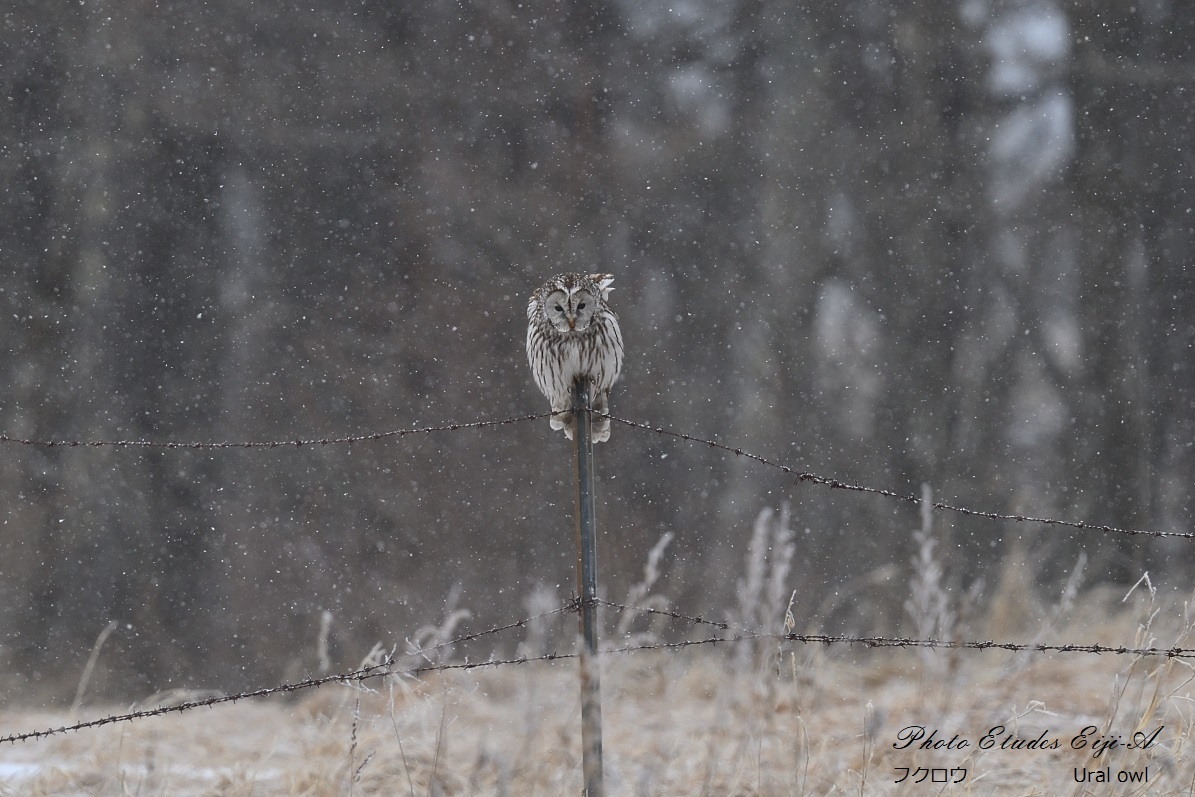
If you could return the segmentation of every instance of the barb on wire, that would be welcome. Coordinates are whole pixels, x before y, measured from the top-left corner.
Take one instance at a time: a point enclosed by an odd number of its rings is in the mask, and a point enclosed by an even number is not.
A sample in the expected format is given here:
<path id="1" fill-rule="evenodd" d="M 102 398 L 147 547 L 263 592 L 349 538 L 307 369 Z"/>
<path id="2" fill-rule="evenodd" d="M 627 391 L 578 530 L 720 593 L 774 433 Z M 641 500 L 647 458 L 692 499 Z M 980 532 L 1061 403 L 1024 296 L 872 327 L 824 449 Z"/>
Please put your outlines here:
<path id="1" fill-rule="evenodd" d="M 321 446 L 377 441 L 389 438 L 400 438 L 411 435 L 485 428 L 506 425 L 548 417 L 555 413 L 548 412 L 500 419 L 393 430 L 354 436 L 282 440 L 226 442 L 121 440 L 38 440 L 0 435 L 0 443 L 46 448 L 93 448 L 100 447 L 174 449 L 270 449 L 290 447 Z"/>
<path id="2" fill-rule="evenodd" d="M 697 437 L 660 427 L 655 427 L 594 410 L 594 414 L 633 428 L 703 445 L 754 461 L 793 476 L 796 483 L 811 483 L 836 489 L 881 496 L 916 505 L 921 505 L 921 497 L 822 476 L 773 461 L 759 455 L 714 441 Z M 976 510 L 935 501 L 930 507 L 936 510 L 983 518 L 1059 526 L 1085 530 L 1134 535 L 1195 540 L 1195 533 L 1122 528 L 1108 525 Z"/>
<path id="3" fill-rule="evenodd" d="M 700 617 L 686 615 L 667 610 L 650 607 L 629 606 L 598 598 L 593 602 L 622 612 L 634 612 L 668 617 L 672 619 L 681 620 L 696 625 L 708 625 L 723 630 L 733 630 L 729 623 L 708 620 Z"/>

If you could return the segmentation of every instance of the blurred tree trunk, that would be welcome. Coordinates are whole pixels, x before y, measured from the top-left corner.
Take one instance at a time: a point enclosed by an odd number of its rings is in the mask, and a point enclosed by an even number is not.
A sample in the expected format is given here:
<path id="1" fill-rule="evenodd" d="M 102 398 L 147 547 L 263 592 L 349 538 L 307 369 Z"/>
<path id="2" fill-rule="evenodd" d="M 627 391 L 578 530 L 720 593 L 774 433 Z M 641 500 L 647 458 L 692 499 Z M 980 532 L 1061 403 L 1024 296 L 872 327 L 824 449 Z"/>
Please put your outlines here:
<path id="1" fill-rule="evenodd" d="M 101 2 L 64 18 L 53 37 L 45 36 L 43 55 L 61 69 L 59 85 L 39 99 L 59 113 L 60 159 L 44 184 L 52 187 L 42 210 L 51 221 L 44 239 L 52 243 L 41 257 L 31 260 L 35 283 L 44 287 L 31 310 L 33 334 L 28 337 L 32 389 L 21 398 L 38 416 L 26 429 L 34 437 L 72 439 L 132 435 L 120 408 L 92 401 L 96 396 L 116 397 L 120 380 L 103 342 L 112 334 L 118 315 L 112 289 L 110 252 L 123 250 L 128 241 L 117 220 L 121 207 L 121 104 L 116 73 L 127 67 L 128 43 L 113 39 L 110 7 Z M 89 641 L 113 617 L 132 620 L 141 602 L 133 599 L 134 572 L 145 569 L 131 553 L 121 532 L 144 533 L 144 519 L 119 500 L 126 485 L 112 484 L 110 466 L 115 451 L 99 448 L 86 457 L 52 451 L 38 457 L 45 463 L 32 492 L 42 494 L 49 511 L 22 542 L 38 553 L 37 565 L 28 574 L 34 602 L 18 619 L 21 636 L 32 649 L 67 651 L 47 672 L 50 677 L 79 666 Z"/>
<path id="2" fill-rule="evenodd" d="M 1195 339 L 1190 308 L 1195 300 L 1195 272 L 1190 265 L 1193 237 L 1188 210 L 1195 180 L 1190 149 L 1191 87 L 1195 80 L 1195 63 L 1189 59 L 1189 43 L 1195 31 L 1195 11 L 1185 5 L 1133 9 L 1112 2 L 1075 3 L 1072 13 L 1078 47 L 1071 81 L 1077 104 L 1079 156 L 1072 178 L 1083 233 L 1081 250 L 1085 377 L 1073 452 L 1077 483 L 1083 485 L 1078 511 L 1117 526 L 1191 531 L 1189 513 L 1195 468 L 1189 443 L 1190 435 L 1191 354 Z M 1124 537 L 1116 541 L 1107 570 L 1111 577 L 1131 581 L 1150 566 L 1149 550 L 1167 547 Z"/>

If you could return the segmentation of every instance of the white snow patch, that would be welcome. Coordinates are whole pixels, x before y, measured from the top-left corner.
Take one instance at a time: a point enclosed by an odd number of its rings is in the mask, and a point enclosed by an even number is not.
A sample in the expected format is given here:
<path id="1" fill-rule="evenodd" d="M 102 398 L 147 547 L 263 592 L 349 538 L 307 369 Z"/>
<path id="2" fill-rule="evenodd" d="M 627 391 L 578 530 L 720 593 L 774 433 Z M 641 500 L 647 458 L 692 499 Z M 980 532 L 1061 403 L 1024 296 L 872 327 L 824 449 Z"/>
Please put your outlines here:
<path id="1" fill-rule="evenodd" d="M 0 779 L 9 780 L 17 780 L 28 779 L 36 776 L 42 767 L 41 763 L 20 761 L 6 762 L 0 761 Z"/>

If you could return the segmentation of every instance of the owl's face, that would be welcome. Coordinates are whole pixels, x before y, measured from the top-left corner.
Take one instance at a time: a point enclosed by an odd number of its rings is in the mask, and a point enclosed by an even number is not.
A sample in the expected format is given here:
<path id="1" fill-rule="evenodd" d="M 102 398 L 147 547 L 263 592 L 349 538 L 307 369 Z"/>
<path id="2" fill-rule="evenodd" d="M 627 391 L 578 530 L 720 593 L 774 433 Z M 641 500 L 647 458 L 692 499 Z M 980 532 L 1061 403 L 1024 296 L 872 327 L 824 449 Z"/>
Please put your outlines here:
<path id="1" fill-rule="evenodd" d="M 562 333 L 575 332 L 582 332 L 588 329 L 598 307 L 598 300 L 591 291 L 584 287 L 567 287 L 556 289 L 549 293 L 544 301 L 544 311 L 549 321 L 556 330 Z"/>

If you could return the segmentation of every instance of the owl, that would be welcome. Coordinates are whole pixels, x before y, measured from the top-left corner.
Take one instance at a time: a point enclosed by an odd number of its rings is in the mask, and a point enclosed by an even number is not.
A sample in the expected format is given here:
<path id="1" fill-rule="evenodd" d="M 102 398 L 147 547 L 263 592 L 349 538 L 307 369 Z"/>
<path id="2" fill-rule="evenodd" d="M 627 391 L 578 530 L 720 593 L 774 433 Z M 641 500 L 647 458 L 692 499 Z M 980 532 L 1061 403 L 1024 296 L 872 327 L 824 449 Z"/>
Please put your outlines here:
<path id="1" fill-rule="evenodd" d="M 624 347 L 617 317 L 606 304 L 613 280 L 613 275 L 565 273 L 553 277 L 531 295 L 527 310 L 528 323 L 526 349 L 534 381 L 549 401 L 553 413 L 571 409 L 573 384 L 579 377 L 591 380 L 591 402 L 594 410 L 607 413 L 609 394 L 621 371 Z M 573 440 L 576 420 L 571 413 L 551 416 L 551 429 L 563 429 L 568 439 Z M 608 441 L 610 434 L 610 419 L 594 417 L 592 429 L 594 442 Z"/>

